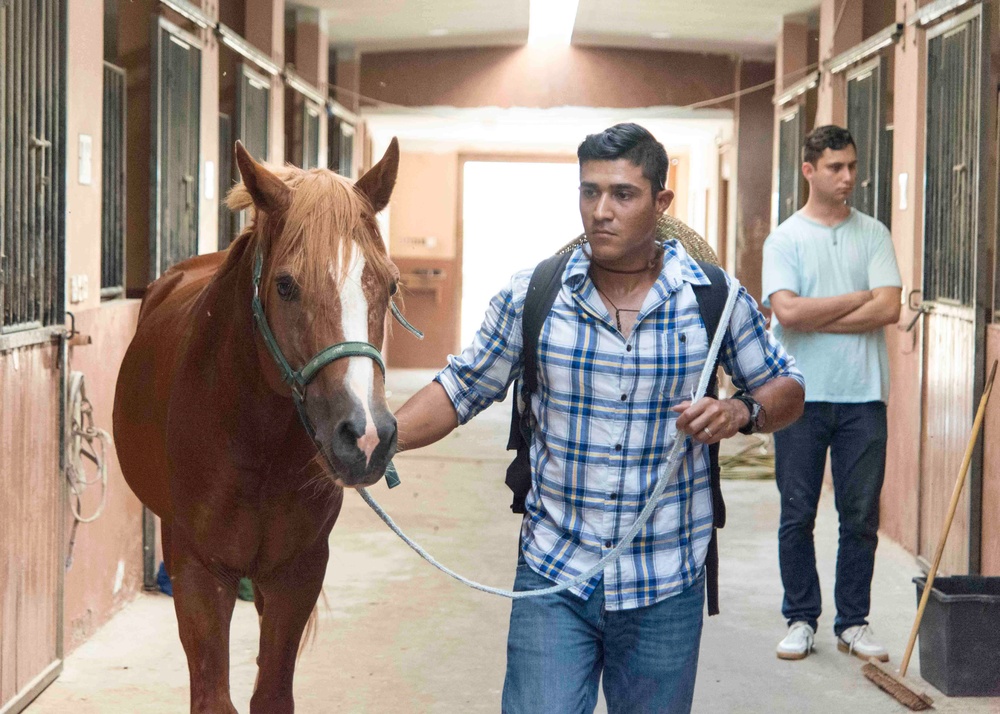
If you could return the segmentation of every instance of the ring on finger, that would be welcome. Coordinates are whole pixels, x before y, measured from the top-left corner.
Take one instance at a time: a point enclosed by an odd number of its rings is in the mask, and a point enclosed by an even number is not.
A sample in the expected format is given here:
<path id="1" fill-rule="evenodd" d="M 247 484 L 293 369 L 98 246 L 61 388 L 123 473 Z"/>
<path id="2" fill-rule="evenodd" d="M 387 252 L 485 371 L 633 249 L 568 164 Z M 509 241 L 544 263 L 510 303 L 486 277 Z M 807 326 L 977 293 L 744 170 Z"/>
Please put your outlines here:
<path id="1" fill-rule="evenodd" d="M 712 438 L 713 436 L 712 432 L 710 431 L 708 427 L 706 427 L 702 430 L 710 437 L 708 438 Z"/>

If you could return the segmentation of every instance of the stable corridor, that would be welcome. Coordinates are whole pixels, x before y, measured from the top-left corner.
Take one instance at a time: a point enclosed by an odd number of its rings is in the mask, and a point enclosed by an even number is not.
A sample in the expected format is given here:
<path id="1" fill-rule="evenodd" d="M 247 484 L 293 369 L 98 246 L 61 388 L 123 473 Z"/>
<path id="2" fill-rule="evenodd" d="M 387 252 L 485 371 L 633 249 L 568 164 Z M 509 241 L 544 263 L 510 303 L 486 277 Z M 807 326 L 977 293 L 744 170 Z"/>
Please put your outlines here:
<path id="1" fill-rule="evenodd" d="M 332 553 L 317 637 L 300 658 L 296 680 L 296 710 L 305 714 L 461 713 L 498 712 L 504 672 L 508 602 L 466 588 L 429 567 L 397 539 L 356 495 L 350 494 L 331 539 Z M 773 481 L 725 481 L 730 520 L 721 535 L 721 615 L 706 621 L 694 712 L 717 714 L 760 712 L 887 714 L 908 711 L 861 676 L 861 661 L 836 651 L 830 613 L 822 616 L 815 654 L 800 663 L 777 661 L 773 648 L 785 632 L 781 616 L 776 537 L 778 502 Z M 396 458 L 403 484 L 389 493 L 382 484 L 372 490 L 400 525 L 445 564 L 471 578 L 508 588 L 514 573 L 518 519 L 508 511 L 509 497 L 503 482 L 508 405 L 500 403 L 434 447 Z M 170 598 L 157 594 L 143 594 L 66 660 L 64 673 L 26 710 L 31 714 L 175 713 L 187 706 L 187 673 Z M 910 578 L 919 572 L 912 556 L 884 537 L 879 548 L 874 583 L 872 623 L 898 666 L 915 609 L 915 593 Z M 238 601 L 232 625 L 232 687 L 237 710 L 246 713 L 256 673 L 257 619 L 253 604 Z M 825 493 L 817 525 L 817 547 L 825 603 L 831 603 L 836 544 L 832 493 Z M 948 699 L 931 691 L 937 711 L 970 714 L 1000 713 L 1000 699 Z M 427 371 L 390 371 L 388 384 L 395 407 L 433 376 Z M 919 674 L 919 660 L 915 656 L 910 673 Z"/>

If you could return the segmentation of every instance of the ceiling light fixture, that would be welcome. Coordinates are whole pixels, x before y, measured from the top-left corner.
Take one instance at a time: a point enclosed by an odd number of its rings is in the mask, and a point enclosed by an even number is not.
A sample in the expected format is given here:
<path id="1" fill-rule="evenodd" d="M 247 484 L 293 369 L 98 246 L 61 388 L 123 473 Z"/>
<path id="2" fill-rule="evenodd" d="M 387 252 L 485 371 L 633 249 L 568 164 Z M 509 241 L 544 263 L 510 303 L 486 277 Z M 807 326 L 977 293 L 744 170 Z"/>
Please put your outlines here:
<path id="1" fill-rule="evenodd" d="M 577 14 L 579 0 L 530 0 L 528 45 L 570 45 Z"/>

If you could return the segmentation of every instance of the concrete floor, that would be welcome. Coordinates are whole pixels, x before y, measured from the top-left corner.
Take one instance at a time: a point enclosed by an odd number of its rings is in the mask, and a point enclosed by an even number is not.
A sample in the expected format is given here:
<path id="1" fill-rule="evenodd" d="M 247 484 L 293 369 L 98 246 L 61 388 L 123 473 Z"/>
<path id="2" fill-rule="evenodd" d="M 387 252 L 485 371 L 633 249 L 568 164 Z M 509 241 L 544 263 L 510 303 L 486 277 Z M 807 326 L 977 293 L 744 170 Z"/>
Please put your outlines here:
<path id="1" fill-rule="evenodd" d="M 317 638 L 299 660 L 296 681 L 297 711 L 307 713 L 454 713 L 498 712 L 504 672 L 508 601 L 468 589 L 428 566 L 394 536 L 358 497 L 349 496 L 331 539 L 332 552 Z M 696 712 L 894 713 L 908 711 L 861 676 L 861 661 L 836 651 L 830 613 L 821 620 L 816 652 L 801 663 L 777 661 L 773 649 L 784 633 L 776 541 L 778 501 L 773 481 L 728 481 L 724 483 L 730 522 L 721 535 L 721 615 L 706 621 L 694 708 Z M 503 587 L 512 585 L 519 520 L 508 511 L 509 493 L 503 483 L 508 407 L 499 404 L 436 446 L 397 458 L 403 486 L 389 492 L 382 484 L 372 490 L 398 523 L 443 563 L 476 580 Z M 172 713 L 187 710 L 187 670 L 169 597 L 145 593 L 66 659 L 63 675 L 27 709 L 29 714 Z M 915 611 L 915 592 L 910 578 L 919 572 L 911 555 L 884 538 L 879 548 L 873 590 L 872 624 L 898 667 Z M 246 713 L 256 671 L 257 621 L 253 604 L 238 602 L 232 627 L 232 690 L 236 709 Z M 836 519 L 831 492 L 823 496 L 816 536 L 825 603 L 831 604 L 836 544 Z M 939 712 L 1000 713 L 1000 699 L 949 699 L 928 688 Z M 424 372 L 391 373 L 392 404 L 397 405 L 432 376 Z M 919 663 L 915 656 L 909 673 L 918 681 Z"/>

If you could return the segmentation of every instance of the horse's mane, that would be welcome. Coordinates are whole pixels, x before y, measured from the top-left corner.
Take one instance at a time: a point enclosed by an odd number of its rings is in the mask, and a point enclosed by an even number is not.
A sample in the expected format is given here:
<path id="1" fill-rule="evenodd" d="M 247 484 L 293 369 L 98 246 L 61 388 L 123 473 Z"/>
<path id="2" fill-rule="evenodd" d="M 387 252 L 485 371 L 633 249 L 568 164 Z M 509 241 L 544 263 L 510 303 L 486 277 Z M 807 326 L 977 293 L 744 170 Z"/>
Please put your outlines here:
<path id="1" fill-rule="evenodd" d="M 304 170 L 287 165 L 279 168 L 267 167 L 292 190 L 292 202 L 284 217 L 282 235 L 269 242 L 274 248 L 273 254 L 266 256 L 265 284 L 270 282 L 276 269 L 288 270 L 303 291 L 329 290 L 331 277 L 341 285 L 350 268 L 346 257 L 352 243 L 360 249 L 381 287 L 388 293 L 393 277 L 380 232 L 367 199 L 354 188 L 351 181 L 325 169 Z M 233 211 L 251 209 L 251 217 L 240 238 L 256 232 L 256 217 L 251 196 L 241 181 L 233 187 L 226 198 L 226 204 Z M 335 273 L 331 275 L 330 265 L 335 266 Z"/>

